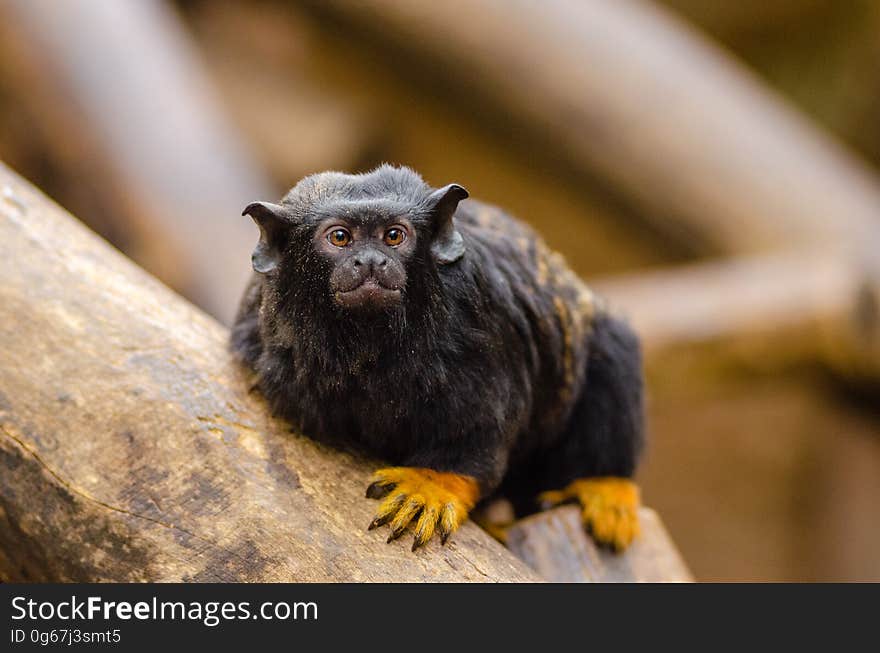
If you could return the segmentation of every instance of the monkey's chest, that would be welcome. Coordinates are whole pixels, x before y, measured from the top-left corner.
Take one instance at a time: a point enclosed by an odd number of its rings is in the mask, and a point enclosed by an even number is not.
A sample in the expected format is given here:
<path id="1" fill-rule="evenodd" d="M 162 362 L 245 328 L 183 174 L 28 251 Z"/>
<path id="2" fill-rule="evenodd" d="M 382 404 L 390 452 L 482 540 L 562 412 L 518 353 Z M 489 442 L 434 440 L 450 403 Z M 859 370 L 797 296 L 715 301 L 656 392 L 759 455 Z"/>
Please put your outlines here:
<path id="1" fill-rule="evenodd" d="M 285 383 L 283 394 L 291 413 L 290 418 L 308 436 L 324 441 L 361 444 L 378 454 L 390 453 L 402 449 L 414 431 L 423 430 L 435 417 L 422 376 L 428 370 L 414 366 L 402 366 L 384 356 L 366 353 L 358 356 L 340 356 L 338 360 L 326 361 L 308 374 L 301 374 Z"/>

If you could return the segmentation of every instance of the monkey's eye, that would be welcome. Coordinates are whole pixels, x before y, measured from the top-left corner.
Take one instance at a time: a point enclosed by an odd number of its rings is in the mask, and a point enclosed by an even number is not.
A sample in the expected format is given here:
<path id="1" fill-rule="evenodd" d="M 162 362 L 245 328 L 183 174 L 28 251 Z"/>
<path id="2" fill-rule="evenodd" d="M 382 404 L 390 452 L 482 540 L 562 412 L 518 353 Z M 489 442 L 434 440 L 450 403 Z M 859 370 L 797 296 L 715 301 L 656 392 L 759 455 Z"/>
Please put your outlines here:
<path id="1" fill-rule="evenodd" d="M 384 241 L 386 245 L 393 247 L 400 245 L 406 238 L 406 232 L 400 228 L 393 227 L 386 232 L 384 236 Z"/>
<path id="2" fill-rule="evenodd" d="M 340 248 L 348 245 L 351 241 L 351 235 L 346 229 L 335 229 L 328 234 L 327 239 L 333 245 Z"/>

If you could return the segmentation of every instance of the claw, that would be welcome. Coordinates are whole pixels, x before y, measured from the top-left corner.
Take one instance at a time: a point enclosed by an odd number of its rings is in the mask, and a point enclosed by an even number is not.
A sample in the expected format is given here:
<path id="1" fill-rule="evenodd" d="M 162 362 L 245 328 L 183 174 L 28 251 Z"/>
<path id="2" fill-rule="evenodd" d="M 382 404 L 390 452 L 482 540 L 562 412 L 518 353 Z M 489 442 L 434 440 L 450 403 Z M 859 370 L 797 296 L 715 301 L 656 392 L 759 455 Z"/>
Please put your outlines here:
<path id="1" fill-rule="evenodd" d="M 446 542 L 449 537 L 456 529 L 458 525 L 458 519 L 455 508 L 452 504 L 447 504 L 442 511 L 439 522 L 439 529 L 441 537 L 441 544 L 445 545 Z"/>
<path id="2" fill-rule="evenodd" d="M 392 531 L 389 537 L 388 542 L 392 541 L 400 537 L 405 531 L 410 522 L 418 515 L 424 505 L 424 501 L 421 497 L 415 496 L 408 499 L 398 510 L 396 515 L 391 523 L 391 527 Z"/>
<path id="3" fill-rule="evenodd" d="M 414 551 L 428 541 L 434 533 L 436 524 L 438 520 L 438 514 L 436 509 L 432 507 L 424 507 L 415 528 L 415 534 L 411 551 Z"/>
<path id="4" fill-rule="evenodd" d="M 387 523 L 393 519 L 393 513 L 385 516 L 378 516 L 374 518 L 368 526 L 368 530 L 372 530 Z"/>
<path id="5" fill-rule="evenodd" d="M 405 530 L 406 529 L 392 530 L 385 543 L 389 543 L 401 537 Z"/>
<path id="6" fill-rule="evenodd" d="M 394 519 L 399 509 L 403 504 L 406 499 L 406 495 L 401 493 L 386 499 L 380 506 L 378 512 L 368 528 L 370 530 L 387 523 Z"/>
<path id="7" fill-rule="evenodd" d="M 382 481 L 375 481 L 366 489 L 366 498 L 375 499 L 381 499 L 393 490 L 396 484 L 392 483 L 386 483 Z"/>

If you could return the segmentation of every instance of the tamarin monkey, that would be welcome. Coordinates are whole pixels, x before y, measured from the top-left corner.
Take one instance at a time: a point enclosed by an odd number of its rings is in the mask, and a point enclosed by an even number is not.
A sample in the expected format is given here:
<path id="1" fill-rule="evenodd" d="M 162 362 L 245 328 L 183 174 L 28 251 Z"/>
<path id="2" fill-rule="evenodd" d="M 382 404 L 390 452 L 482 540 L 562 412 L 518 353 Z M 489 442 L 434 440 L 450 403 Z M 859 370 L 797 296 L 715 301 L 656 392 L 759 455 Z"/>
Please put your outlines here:
<path id="1" fill-rule="evenodd" d="M 253 202 L 243 210 L 259 226 L 260 236 L 252 257 L 255 274 L 243 298 L 232 334 L 232 348 L 253 371 L 272 411 L 308 437 L 375 456 L 393 465 L 377 470 L 365 496 L 382 500 L 370 528 L 390 524 L 390 541 L 412 529 L 414 550 L 438 533 L 444 543 L 480 501 L 499 495 L 507 496 L 520 513 L 568 501 L 580 503 L 584 525 L 598 543 L 622 551 L 638 533 L 639 490 L 631 479 L 644 441 L 641 358 L 639 340 L 529 227 L 490 205 L 471 200 L 462 185 L 430 188 L 413 169 L 384 165 L 366 174 L 320 173 L 302 179 L 279 203 Z"/>

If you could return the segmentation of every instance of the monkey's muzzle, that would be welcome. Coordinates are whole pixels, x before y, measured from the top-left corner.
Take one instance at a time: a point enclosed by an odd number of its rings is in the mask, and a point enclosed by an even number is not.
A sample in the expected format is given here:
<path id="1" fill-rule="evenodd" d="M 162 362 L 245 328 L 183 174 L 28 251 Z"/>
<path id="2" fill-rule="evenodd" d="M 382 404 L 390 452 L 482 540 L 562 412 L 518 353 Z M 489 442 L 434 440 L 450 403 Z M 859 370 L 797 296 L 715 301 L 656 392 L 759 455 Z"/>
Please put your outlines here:
<path id="1" fill-rule="evenodd" d="M 352 289 L 344 291 L 336 291 L 333 296 L 337 304 L 345 308 L 373 310 L 378 310 L 398 304 L 401 299 L 401 290 L 397 288 L 390 288 L 383 285 L 373 277 L 367 277 L 361 284 Z"/>

